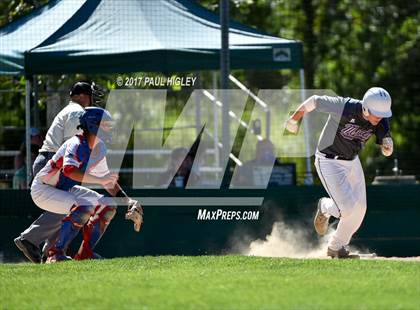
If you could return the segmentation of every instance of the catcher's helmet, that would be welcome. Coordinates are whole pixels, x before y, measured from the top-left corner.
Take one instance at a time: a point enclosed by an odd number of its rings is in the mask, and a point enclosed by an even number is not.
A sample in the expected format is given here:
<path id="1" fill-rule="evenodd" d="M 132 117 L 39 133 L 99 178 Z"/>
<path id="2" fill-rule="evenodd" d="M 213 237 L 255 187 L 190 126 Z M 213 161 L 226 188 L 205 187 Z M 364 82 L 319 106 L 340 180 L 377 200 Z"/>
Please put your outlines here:
<path id="1" fill-rule="evenodd" d="M 70 96 L 72 96 L 81 94 L 85 94 L 91 96 L 91 101 L 92 105 L 96 105 L 98 106 L 103 104 L 104 94 L 104 90 L 98 85 L 94 83 L 96 82 L 83 81 L 79 81 L 72 85 L 72 86 L 70 90 Z"/>
<path id="2" fill-rule="evenodd" d="M 385 117 L 392 117 L 391 105 L 392 101 L 390 96 L 388 92 L 384 89 L 379 87 L 373 87 L 368 90 L 365 94 L 363 98 L 362 104 L 363 108 L 363 113 L 366 115 L 371 114 L 375 116 L 384 118 Z"/>
<path id="3" fill-rule="evenodd" d="M 97 107 L 86 107 L 84 112 L 79 119 L 81 124 L 77 127 L 80 128 L 85 132 L 91 133 L 95 135 L 99 138 L 106 143 L 111 143 L 112 139 L 112 134 L 110 130 L 104 130 L 101 126 L 101 122 L 109 121 L 112 122 L 113 120 L 112 116 L 107 110 Z"/>

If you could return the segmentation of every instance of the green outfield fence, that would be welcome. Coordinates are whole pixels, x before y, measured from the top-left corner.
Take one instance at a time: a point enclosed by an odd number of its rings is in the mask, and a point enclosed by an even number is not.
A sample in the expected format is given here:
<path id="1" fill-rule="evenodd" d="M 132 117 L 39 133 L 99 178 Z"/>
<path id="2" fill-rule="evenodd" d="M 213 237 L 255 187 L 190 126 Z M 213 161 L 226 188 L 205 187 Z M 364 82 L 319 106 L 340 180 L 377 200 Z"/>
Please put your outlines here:
<path id="1" fill-rule="evenodd" d="M 196 255 L 236 253 L 238 240 L 252 240 L 265 237 L 271 230 L 273 223 L 281 217 L 285 222 L 312 230 L 312 219 L 317 199 L 326 194 L 321 186 L 285 186 L 276 189 L 260 190 L 180 190 L 176 189 L 160 190 L 128 190 L 129 194 L 135 197 L 264 197 L 264 203 L 260 206 L 221 206 L 217 207 L 193 206 L 145 206 L 145 222 L 140 234 L 133 232 L 131 223 L 123 220 L 124 208 L 120 208 L 99 246 L 97 250 L 106 257 L 115 257 L 139 255 Z M 389 256 L 420 256 L 420 186 L 368 186 L 368 210 L 364 221 L 353 242 L 357 246 L 374 251 L 380 255 Z M 40 214 L 40 210 L 33 204 L 28 191 L 18 190 L 0 190 L 0 223 L 1 227 L 0 242 L 0 255 L 3 261 L 15 261 L 23 258 L 14 246 L 13 239 L 23 230 Z M 260 210 L 260 217 L 258 221 L 197 221 L 198 209 L 205 209 L 210 210 Z M 316 239 L 315 233 L 309 233 Z M 75 245 L 81 244 L 74 241 Z"/>

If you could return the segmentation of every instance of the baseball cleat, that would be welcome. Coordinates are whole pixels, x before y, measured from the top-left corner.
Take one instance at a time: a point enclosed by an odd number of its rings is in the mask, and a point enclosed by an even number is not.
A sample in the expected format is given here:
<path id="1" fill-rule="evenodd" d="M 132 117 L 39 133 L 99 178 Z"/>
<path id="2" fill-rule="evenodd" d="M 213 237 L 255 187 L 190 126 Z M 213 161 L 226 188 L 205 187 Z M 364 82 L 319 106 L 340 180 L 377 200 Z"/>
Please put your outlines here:
<path id="1" fill-rule="evenodd" d="M 64 254 L 57 253 L 50 256 L 48 256 L 45 262 L 47 264 L 72 260 L 73 259 L 69 256 L 64 255 Z"/>
<path id="2" fill-rule="evenodd" d="M 358 253 L 359 257 L 362 259 L 373 259 L 378 257 L 376 253 Z"/>
<path id="3" fill-rule="evenodd" d="M 41 258 L 40 249 L 35 245 L 28 241 L 24 239 L 21 236 L 16 238 L 15 237 L 14 242 L 15 244 L 18 248 L 25 256 L 27 258 L 32 262 L 35 263 L 41 263 Z"/>
<path id="4" fill-rule="evenodd" d="M 357 259 L 361 257 L 359 255 L 350 253 L 345 247 L 342 247 L 338 250 L 334 250 L 330 248 L 327 249 L 327 256 L 328 256 L 334 259 L 334 258 L 341 259 Z"/>
<path id="5" fill-rule="evenodd" d="M 327 233 L 329 222 L 329 217 L 326 216 L 322 213 L 321 208 L 321 204 L 322 198 L 318 200 L 317 209 L 316 216 L 315 214 L 314 221 L 314 226 L 316 231 L 318 235 L 324 235 Z"/>
<path id="6" fill-rule="evenodd" d="M 83 260 L 90 259 L 97 260 L 101 260 L 105 259 L 104 257 L 99 254 L 95 252 L 94 253 L 93 251 L 92 256 L 88 257 L 87 256 L 83 256 L 78 253 L 74 256 L 74 260 Z"/>

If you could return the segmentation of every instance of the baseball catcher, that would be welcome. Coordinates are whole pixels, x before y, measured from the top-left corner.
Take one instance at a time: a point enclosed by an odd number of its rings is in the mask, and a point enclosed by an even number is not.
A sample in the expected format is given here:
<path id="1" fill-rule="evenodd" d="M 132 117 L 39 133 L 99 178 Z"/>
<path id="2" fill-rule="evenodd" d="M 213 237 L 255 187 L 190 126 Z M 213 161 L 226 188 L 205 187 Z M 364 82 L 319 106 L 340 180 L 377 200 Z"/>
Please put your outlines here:
<path id="1" fill-rule="evenodd" d="M 78 260 L 101 257 L 92 251 L 115 215 L 117 206 L 112 198 L 100 194 L 82 185 L 85 183 L 102 185 L 107 191 L 111 197 L 120 197 L 128 207 L 126 218 L 133 221 L 135 230 L 139 232 L 143 219 L 143 212 L 139 203 L 126 195 L 117 182 L 119 175 L 110 173 L 106 162 L 106 144 L 112 140 L 112 118 L 108 111 L 97 107 L 87 107 L 80 117 L 80 126 L 84 134 L 74 136 L 65 142 L 36 176 L 31 187 L 31 196 L 36 205 L 42 209 L 53 213 L 65 215 L 61 225 L 58 238 L 48 252 L 47 263 L 51 263 L 71 259 L 66 253 L 68 246 L 83 227 L 83 240 L 78 252 L 74 258 Z"/>

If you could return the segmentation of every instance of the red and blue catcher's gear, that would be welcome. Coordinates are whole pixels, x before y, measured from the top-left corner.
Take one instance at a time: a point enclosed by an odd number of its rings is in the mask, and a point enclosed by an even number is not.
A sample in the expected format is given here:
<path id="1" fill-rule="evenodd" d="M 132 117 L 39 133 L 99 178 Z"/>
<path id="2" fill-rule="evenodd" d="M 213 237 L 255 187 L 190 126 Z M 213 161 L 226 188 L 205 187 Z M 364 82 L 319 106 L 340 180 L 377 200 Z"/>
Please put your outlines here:
<path id="1" fill-rule="evenodd" d="M 64 260 L 60 258 L 66 255 L 67 249 L 72 240 L 76 237 L 81 228 L 86 224 L 94 210 L 95 206 L 74 206 L 71 210 L 69 215 L 64 218 L 59 234 L 59 236 L 54 246 L 48 251 L 48 257 L 55 256 L 57 260 Z"/>
<path id="2" fill-rule="evenodd" d="M 70 178 L 69 176 L 74 169 L 77 168 L 84 173 L 89 173 L 93 170 L 103 166 L 107 149 L 104 143 L 97 144 L 93 150 L 90 150 L 86 136 L 78 135 L 66 141 L 60 148 L 47 165 L 50 165 L 50 170 L 46 176 L 45 182 L 59 189 L 67 191 L 76 185 L 81 185 L 81 183 Z M 59 174 L 56 183 L 52 182 L 49 182 L 49 179 L 53 180 L 55 174 Z"/>
<path id="3" fill-rule="evenodd" d="M 83 227 L 83 241 L 79 250 L 75 258 L 77 260 L 89 259 L 95 257 L 94 248 L 99 241 L 109 225 L 116 213 L 116 206 L 111 206 L 101 205 L 96 207 L 90 206 L 77 206 L 72 208 L 71 212 L 67 217 L 63 219 L 63 223 L 60 232 L 59 237 L 55 245 L 49 252 L 49 256 L 55 255 L 58 258 L 64 256 L 71 241 L 75 238 L 82 227 Z"/>
<path id="4" fill-rule="evenodd" d="M 80 124 L 78 128 L 81 128 L 85 132 L 91 133 L 100 138 L 103 142 L 108 143 L 112 143 L 112 135 L 111 131 L 106 131 L 100 128 L 101 122 L 108 121 L 112 122 L 113 120 L 112 116 L 107 110 L 97 107 L 86 107 L 84 113 L 80 117 Z"/>
<path id="5" fill-rule="evenodd" d="M 116 206 L 97 206 L 95 212 L 95 214 L 91 216 L 87 224 L 83 228 L 83 240 L 75 259 L 80 260 L 94 258 L 97 254 L 93 252 L 94 248 L 99 241 L 109 225 L 116 213 Z"/>
<path id="6" fill-rule="evenodd" d="M 48 254 L 52 261 L 58 261 L 66 259 L 66 253 L 68 246 L 75 237 L 83 226 L 83 242 L 76 259 L 83 259 L 95 257 L 93 249 L 102 236 L 116 212 L 116 206 L 110 204 L 108 199 L 93 199 L 93 204 L 91 195 L 78 195 L 76 198 L 76 205 L 72 207 L 68 216 L 64 218 L 58 239 Z M 77 168 L 85 173 L 91 173 L 98 176 L 106 175 L 109 171 L 107 166 L 105 157 L 106 153 L 106 147 L 103 141 L 97 144 L 93 150 L 90 151 L 86 135 L 74 137 L 65 142 L 49 163 L 50 168 L 45 171 L 45 181 L 51 180 L 49 183 L 59 189 L 68 191 L 73 190 L 76 185 L 80 185 L 80 182 L 75 181 L 69 177 L 71 171 Z M 53 177 L 58 174 L 58 178 Z M 59 181 L 53 182 L 54 179 Z"/>

